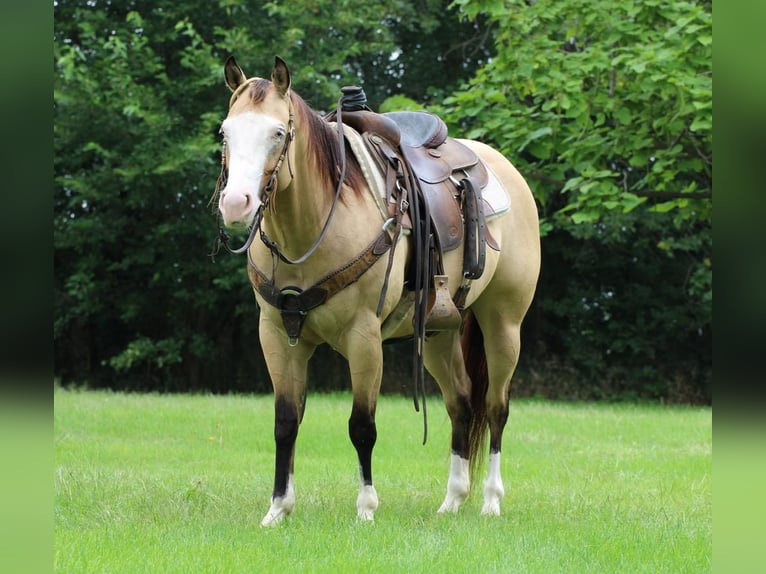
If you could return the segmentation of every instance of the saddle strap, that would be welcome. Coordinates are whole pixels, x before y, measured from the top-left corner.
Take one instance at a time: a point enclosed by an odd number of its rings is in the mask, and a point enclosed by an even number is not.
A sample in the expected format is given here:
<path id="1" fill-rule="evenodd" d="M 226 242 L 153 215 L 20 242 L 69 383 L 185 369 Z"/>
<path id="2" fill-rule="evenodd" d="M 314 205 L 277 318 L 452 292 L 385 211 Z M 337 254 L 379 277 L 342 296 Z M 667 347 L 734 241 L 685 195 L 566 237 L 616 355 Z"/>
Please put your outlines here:
<path id="1" fill-rule="evenodd" d="M 481 189 L 471 177 L 465 177 L 460 183 L 464 196 L 465 233 L 463 267 L 463 276 L 468 279 L 478 279 L 483 273 L 485 265 L 485 257 L 486 225 L 484 212 L 482 204 Z"/>
<path id="2" fill-rule="evenodd" d="M 357 281 L 392 246 L 392 239 L 387 229 L 383 229 L 379 235 L 358 255 L 343 266 L 330 273 L 305 290 L 295 286 L 288 286 L 280 289 L 275 285 L 273 277 L 270 279 L 256 266 L 248 251 L 248 274 L 253 287 L 267 303 L 279 310 L 290 342 L 294 345 L 299 337 L 306 317 L 309 311 L 323 304 L 331 297 Z"/>

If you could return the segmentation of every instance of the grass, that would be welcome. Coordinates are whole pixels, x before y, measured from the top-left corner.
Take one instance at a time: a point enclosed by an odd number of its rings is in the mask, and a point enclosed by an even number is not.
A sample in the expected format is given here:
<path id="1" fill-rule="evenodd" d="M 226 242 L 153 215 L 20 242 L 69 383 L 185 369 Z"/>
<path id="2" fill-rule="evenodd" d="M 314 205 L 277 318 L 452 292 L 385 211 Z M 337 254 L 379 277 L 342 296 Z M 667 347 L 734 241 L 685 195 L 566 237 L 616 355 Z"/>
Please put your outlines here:
<path id="1" fill-rule="evenodd" d="M 422 419 L 406 398 L 383 396 L 378 409 L 378 435 L 373 472 L 381 503 L 373 525 L 356 520 L 357 464 L 347 433 L 350 394 L 310 395 L 296 454 L 297 512 L 276 529 L 262 529 L 258 523 L 267 509 L 273 475 L 272 398 L 267 396 L 134 395 L 55 389 L 55 453 L 54 558 L 56 572 L 119 573 L 357 572 L 374 573 L 611 572 L 696 573 L 712 570 L 712 409 L 631 405 L 569 404 L 523 401 L 512 403 L 502 462 L 506 491 L 502 517 L 481 517 L 480 483 L 456 516 L 435 516 L 447 488 L 449 422 L 439 398 L 429 399 L 429 442 L 421 447 Z"/>

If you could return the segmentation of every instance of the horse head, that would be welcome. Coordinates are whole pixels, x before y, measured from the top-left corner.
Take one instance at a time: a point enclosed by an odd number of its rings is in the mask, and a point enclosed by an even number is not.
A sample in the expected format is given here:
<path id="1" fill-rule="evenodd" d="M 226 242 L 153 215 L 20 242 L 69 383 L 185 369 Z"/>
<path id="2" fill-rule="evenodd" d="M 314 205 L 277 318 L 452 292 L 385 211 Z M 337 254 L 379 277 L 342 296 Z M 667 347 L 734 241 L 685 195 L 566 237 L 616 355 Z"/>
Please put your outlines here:
<path id="1" fill-rule="evenodd" d="M 290 87 L 291 79 L 288 67 L 281 58 L 276 57 L 270 81 L 259 77 L 248 78 L 232 56 L 225 62 L 224 73 L 226 83 L 232 92 L 228 115 L 222 123 L 220 131 L 223 137 L 223 150 L 222 159 L 225 176 L 225 184 L 219 193 L 218 206 L 224 225 L 231 228 L 251 226 L 261 205 L 267 204 L 272 193 L 289 185 L 291 177 L 289 173 L 280 173 L 280 168 L 285 158 L 290 163 L 290 144 L 293 134 L 293 122 Z"/>

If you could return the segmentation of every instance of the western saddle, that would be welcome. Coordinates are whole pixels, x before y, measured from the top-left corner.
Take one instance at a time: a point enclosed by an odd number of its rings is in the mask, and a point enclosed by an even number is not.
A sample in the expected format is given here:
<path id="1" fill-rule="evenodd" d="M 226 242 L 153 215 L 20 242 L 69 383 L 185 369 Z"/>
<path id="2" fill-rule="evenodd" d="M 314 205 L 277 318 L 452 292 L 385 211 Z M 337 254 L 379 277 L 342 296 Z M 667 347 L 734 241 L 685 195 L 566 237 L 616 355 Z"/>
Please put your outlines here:
<path id="1" fill-rule="evenodd" d="M 362 88 L 353 86 L 343 88 L 341 121 L 361 134 L 365 145 L 385 178 L 385 195 L 390 224 L 394 227 L 394 247 L 401 228 L 408 229 L 413 236 L 414 256 L 407 272 L 407 288 L 417 294 L 425 293 L 419 321 L 416 303 L 415 334 L 459 328 L 471 281 L 482 276 L 485 262 L 485 244 L 496 250 L 500 250 L 486 228 L 481 191 L 487 184 L 489 176 L 486 168 L 474 151 L 448 135 L 447 126 L 441 118 L 429 112 L 402 111 L 379 114 L 367 108 Z M 461 283 L 454 297 L 449 296 L 448 277 L 444 274 L 443 254 L 457 248 L 462 244 L 464 252 Z M 386 290 L 384 285 L 378 309 L 380 314 Z M 389 270 L 394 251 L 393 247 L 389 254 Z M 334 119 L 334 112 L 325 117 L 329 120 Z"/>

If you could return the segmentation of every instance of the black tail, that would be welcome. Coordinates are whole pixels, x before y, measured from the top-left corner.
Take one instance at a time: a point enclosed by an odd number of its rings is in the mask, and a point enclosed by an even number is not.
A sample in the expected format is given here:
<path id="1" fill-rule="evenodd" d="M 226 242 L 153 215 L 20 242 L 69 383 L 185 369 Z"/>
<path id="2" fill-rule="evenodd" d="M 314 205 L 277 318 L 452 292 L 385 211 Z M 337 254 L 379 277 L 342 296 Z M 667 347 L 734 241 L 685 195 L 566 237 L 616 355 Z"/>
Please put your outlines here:
<path id="1" fill-rule="evenodd" d="M 482 461 L 485 453 L 488 424 L 486 401 L 488 386 L 488 372 L 484 344 L 483 334 L 473 314 L 469 310 L 464 323 L 461 344 L 466 370 L 471 380 L 470 402 L 472 410 L 472 415 L 469 434 L 469 465 L 472 484 L 476 469 Z"/>

